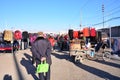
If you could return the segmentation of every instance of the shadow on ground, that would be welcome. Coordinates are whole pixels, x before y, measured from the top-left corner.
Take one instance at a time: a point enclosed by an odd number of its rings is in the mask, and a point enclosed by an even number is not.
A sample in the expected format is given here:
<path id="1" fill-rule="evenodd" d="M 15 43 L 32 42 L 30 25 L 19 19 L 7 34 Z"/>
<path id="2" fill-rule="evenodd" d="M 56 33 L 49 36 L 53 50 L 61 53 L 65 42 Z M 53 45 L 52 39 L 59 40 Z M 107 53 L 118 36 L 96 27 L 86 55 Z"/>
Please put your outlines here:
<path id="1" fill-rule="evenodd" d="M 82 64 L 74 64 L 77 66 L 80 68 L 81 68 L 95 75 L 105 79 L 106 80 L 120 80 L 120 77 L 115 76 L 111 74 L 109 74 L 109 73 L 102 70 L 100 70 L 96 68 L 86 65 Z"/>
<path id="2" fill-rule="evenodd" d="M 4 78 L 3 76 L 3 80 L 12 80 L 12 76 L 8 74 L 5 74 Z"/>
<path id="3" fill-rule="evenodd" d="M 71 62 L 73 61 L 71 57 L 70 56 L 66 54 L 66 52 L 63 54 L 52 53 L 52 55 L 59 59 L 63 59 L 67 60 Z M 63 53 L 63 52 L 62 51 L 62 53 Z"/>
<path id="4" fill-rule="evenodd" d="M 24 56 L 28 59 L 22 58 L 22 59 L 20 63 L 25 67 L 28 74 L 29 76 L 29 74 L 35 79 L 33 80 L 38 80 L 38 77 L 36 75 L 36 71 L 35 73 L 36 69 L 35 66 L 32 64 L 31 59 L 32 57 L 26 53 L 24 53 Z"/>
<path id="5" fill-rule="evenodd" d="M 106 80 L 120 80 L 120 77 L 115 76 L 111 74 L 109 74 L 109 73 L 102 70 L 98 69 L 97 68 L 86 65 L 78 63 L 74 63 L 77 67 L 81 68 L 91 73 L 92 74 L 93 74 Z M 73 61 L 69 55 L 60 54 L 54 53 L 52 53 L 52 55 L 59 59 L 65 59 L 71 62 Z M 112 63 L 108 62 L 110 63 L 106 62 L 102 62 L 101 60 L 101 63 L 112 66 L 117 67 L 119 67 L 119 65 Z"/>
<path id="6" fill-rule="evenodd" d="M 106 61 L 99 60 L 95 60 L 96 62 L 107 65 L 118 68 L 120 68 L 120 64 L 118 64 Z"/>
<path id="7" fill-rule="evenodd" d="M 13 53 L 13 57 L 16 68 L 17 73 L 18 77 L 19 80 L 24 80 L 24 78 L 22 74 L 19 66 L 18 63 L 16 55 L 16 53 Z"/>

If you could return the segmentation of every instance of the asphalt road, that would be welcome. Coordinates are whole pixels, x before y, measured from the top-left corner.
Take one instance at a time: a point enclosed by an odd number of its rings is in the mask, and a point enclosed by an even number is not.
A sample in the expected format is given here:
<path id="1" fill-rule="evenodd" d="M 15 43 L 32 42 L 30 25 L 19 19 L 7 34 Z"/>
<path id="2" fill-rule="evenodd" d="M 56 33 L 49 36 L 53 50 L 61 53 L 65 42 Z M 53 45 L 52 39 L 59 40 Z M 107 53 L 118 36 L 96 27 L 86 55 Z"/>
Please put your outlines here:
<path id="1" fill-rule="evenodd" d="M 52 56 L 51 74 L 51 80 L 120 80 L 120 60 L 115 60 L 111 59 L 110 61 L 106 61 L 106 62 L 102 60 L 93 61 L 85 59 L 82 64 L 80 63 L 73 63 L 71 57 L 69 56 L 67 51 L 62 51 L 64 52 L 55 52 L 51 54 Z M 25 50 L 19 51 L 15 54 L 7 53 L 0 53 L 0 80 L 38 80 L 37 75 L 35 72 L 35 65 L 36 64 L 32 65 L 31 60 L 31 53 L 29 49 Z"/>

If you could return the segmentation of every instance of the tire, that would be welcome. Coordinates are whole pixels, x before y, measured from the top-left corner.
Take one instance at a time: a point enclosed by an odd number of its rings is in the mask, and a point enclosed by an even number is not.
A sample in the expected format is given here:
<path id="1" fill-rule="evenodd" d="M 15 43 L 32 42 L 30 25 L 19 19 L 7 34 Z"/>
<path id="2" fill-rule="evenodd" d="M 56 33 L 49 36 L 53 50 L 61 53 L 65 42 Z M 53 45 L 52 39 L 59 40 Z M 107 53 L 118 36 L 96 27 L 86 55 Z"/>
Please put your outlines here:
<path id="1" fill-rule="evenodd" d="M 97 55 L 95 54 L 98 54 L 94 51 L 90 51 L 90 52 L 86 54 L 86 58 L 90 60 L 96 60 L 97 59 Z M 91 56 L 91 52 L 94 52 L 93 56 L 92 54 Z"/>
<path id="2" fill-rule="evenodd" d="M 82 65 L 84 58 L 85 60 L 83 53 L 85 54 L 85 53 L 81 51 L 76 53 L 77 55 L 75 57 L 75 62 L 77 63 L 81 63 Z"/>
<path id="3" fill-rule="evenodd" d="M 78 62 L 79 61 L 81 56 L 80 55 L 76 55 L 75 58 L 75 62 Z"/>
<path id="4" fill-rule="evenodd" d="M 70 59 L 73 63 L 75 59 L 75 56 L 70 56 Z"/>
<path id="5" fill-rule="evenodd" d="M 95 53 L 93 57 L 88 54 L 86 55 L 87 59 L 92 60 L 96 60 L 97 58 Z"/>
<path id="6" fill-rule="evenodd" d="M 103 57 L 102 55 L 104 61 L 109 61 L 111 57 L 111 53 L 107 51 L 103 53 Z"/>

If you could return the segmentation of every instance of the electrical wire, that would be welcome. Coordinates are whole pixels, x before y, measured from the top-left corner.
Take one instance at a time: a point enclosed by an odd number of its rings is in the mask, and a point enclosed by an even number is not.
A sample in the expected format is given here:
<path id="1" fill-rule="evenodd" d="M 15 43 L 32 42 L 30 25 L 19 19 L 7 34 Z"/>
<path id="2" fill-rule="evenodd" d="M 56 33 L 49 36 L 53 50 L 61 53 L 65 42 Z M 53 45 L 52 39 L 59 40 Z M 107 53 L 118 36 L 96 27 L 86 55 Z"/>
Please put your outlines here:
<path id="1" fill-rule="evenodd" d="M 83 8 L 85 8 L 87 4 L 88 4 L 90 0 L 88 0 L 81 6 L 80 11 L 80 29 L 83 25 L 82 24 L 82 12 Z M 91 1 L 92 1 L 93 0 L 91 0 Z"/>
<path id="2" fill-rule="evenodd" d="M 116 11 L 110 14 L 103 16 L 106 17 L 116 14 L 120 12 L 120 10 L 119 10 L 117 11 Z"/>
<path id="3" fill-rule="evenodd" d="M 112 10 L 107 11 L 107 14 L 105 16 L 104 14 L 104 18 L 107 17 L 108 17 L 112 15 L 117 14 L 120 12 L 120 5 L 117 6 L 117 7 L 110 9 Z M 105 23 L 116 19 L 119 19 L 119 17 L 114 17 L 116 18 L 112 18 L 105 21 L 104 22 Z M 102 22 L 99 23 L 91 25 L 94 26 L 98 25 L 103 24 L 103 22 Z M 100 17 L 96 16 L 97 19 L 102 19 L 103 17 Z M 117 11 L 116 12 L 116 10 L 117 10 Z"/>
<path id="4" fill-rule="evenodd" d="M 117 14 L 120 12 L 120 9 L 111 13 L 109 13 L 105 15 L 104 16 L 104 18 L 108 17 L 112 15 Z M 96 19 L 102 19 L 103 17 L 99 17 Z M 97 17 L 97 16 L 96 15 L 96 17 Z"/>
<path id="5" fill-rule="evenodd" d="M 111 12 L 117 9 L 120 9 L 120 5 L 116 7 L 106 12 Z"/>
<path id="6" fill-rule="evenodd" d="M 104 17 L 112 16 L 111 15 L 115 14 L 120 11 L 119 10 L 118 11 L 115 11 L 115 10 L 120 9 L 120 5 L 106 12 L 105 13 Z M 95 16 L 89 18 L 95 18 L 96 17 L 97 19 L 100 19 L 103 18 L 103 17 L 97 17 L 100 16 L 101 14 L 98 14 Z M 115 3 L 117 0 L 112 1 L 111 4 L 108 4 L 108 5 L 111 5 L 112 4 L 113 7 L 113 3 Z M 96 11 L 99 13 L 101 12 L 101 10 Z M 98 11 L 99 11 L 99 12 Z M 107 14 L 106 14 L 107 13 Z"/>
<path id="7" fill-rule="evenodd" d="M 105 23 L 111 21 L 118 19 L 120 19 L 120 17 L 113 17 L 115 18 L 111 18 L 103 22 Z M 96 26 L 104 23 L 102 22 L 99 23 L 91 25 L 94 26 Z"/>
<path id="8" fill-rule="evenodd" d="M 80 9 L 82 9 L 88 4 L 90 0 L 87 0 L 81 7 Z"/>

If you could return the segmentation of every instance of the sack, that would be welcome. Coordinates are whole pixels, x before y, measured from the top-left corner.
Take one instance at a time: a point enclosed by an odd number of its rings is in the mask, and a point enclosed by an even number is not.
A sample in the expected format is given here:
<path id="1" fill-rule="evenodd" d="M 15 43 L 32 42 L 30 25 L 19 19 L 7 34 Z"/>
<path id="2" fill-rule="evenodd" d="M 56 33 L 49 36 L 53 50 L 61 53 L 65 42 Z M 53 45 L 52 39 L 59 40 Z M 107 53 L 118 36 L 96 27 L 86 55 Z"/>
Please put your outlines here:
<path id="1" fill-rule="evenodd" d="M 90 30 L 90 34 L 93 38 L 94 37 L 96 36 L 96 32 L 95 28 L 91 28 Z"/>
<path id="2" fill-rule="evenodd" d="M 29 33 L 27 31 L 23 31 L 25 32 L 22 32 L 22 36 L 23 40 L 27 40 L 25 39 L 29 38 Z"/>
<path id="3" fill-rule="evenodd" d="M 79 38 L 83 38 L 83 31 L 81 30 L 79 31 L 78 32 L 78 36 Z"/>
<path id="4" fill-rule="evenodd" d="M 11 30 L 5 30 L 4 33 L 4 40 L 7 41 L 12 41 L 13 39 L 13 34 Z"/>
<path id="5" fill-rule="evenodd" d="M 22 33 L 18 30 L 17 29 L 14 33 L 14 39 L 18 40 L 22 39 Z"/>
<path id="6" fill-rule="evenodd" d="M 68 34 L 71 41 L 73 38 L 73 29 L 69 29 Z"/>
<path id="7" fill-rule="evenodd" d="M 78 31 L 73 31 L 73 36 L 74 38 L 78 38 L 79 34 L 78 36 Z"/>
<path id="8" fill-rule="evenodd" d="M 88 37 L 90 36 L 90 28 L 87 27 L 83 29 L 83 36 Z"/>
<path id="9" fill-rule="evenodd" d="M 37 68 L 36 73 L 39 73 L 48 72 L 49 66 L 48 62 L 47 64 L 46 61 L 43 61 L 45 62 L 40 62 L 42 63 L 38 64 Z"/>

